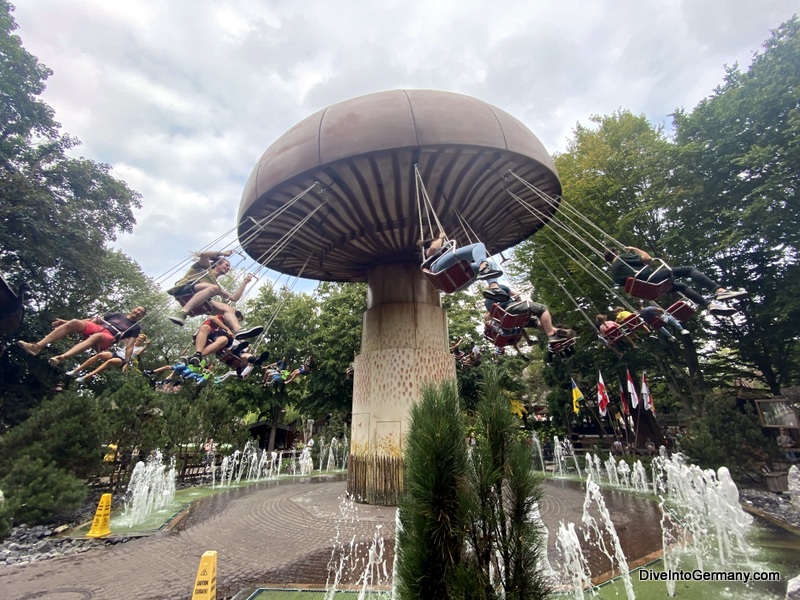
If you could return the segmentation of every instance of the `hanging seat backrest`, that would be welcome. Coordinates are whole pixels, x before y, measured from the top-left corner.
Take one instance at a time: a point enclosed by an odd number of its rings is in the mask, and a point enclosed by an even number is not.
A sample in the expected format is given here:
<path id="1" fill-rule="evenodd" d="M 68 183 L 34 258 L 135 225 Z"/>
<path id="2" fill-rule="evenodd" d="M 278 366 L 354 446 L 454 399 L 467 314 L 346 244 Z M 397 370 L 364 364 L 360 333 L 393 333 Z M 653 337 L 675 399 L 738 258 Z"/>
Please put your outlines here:
<path id="1" fill-rule="evenodd" d="M 501 348 L 518 343 L 522 336 L 521 330 L 518 328 L 509 330 L 505 329 L 501 329 L 497 326 L 497 322 L 493 321 L 485 324 L 484 333 L 485 338 L 493 342 L 496 347 Z"/>
<path id="2" fill-rule="evenodd" d="M 237 372 L 247 366 L 247 362 L 226 348 L 217 352 L 216 354 L 221 362 L 222 362 Z"/>
<path id="3" fill-rule="evenodd" d="M 620 324 L 627 334 L 635 333 L 638 330 L 646 328 L 646 324 L 644 320 L 637 314 L 633 314 L 622 320 Z"/>
<path id="4" fill-rule="evenodd" d="M 490 313 L 491 318 L 498 322 L 500 329 L 512 329 L 524 327 L 530 319 L 530 311 L 526 302 L 515 303 L 504 309 L 497 303 L 493 304 Z M 515 305 L 524 305 L 524 311 L 516 312 L 514 309 Z"/>
<path id="5" fill-rule="evenodd" d="M 666 312 L 682 323 L 684 323 L 690 319 L 696 312 L 696 305 L 688 300 L 684 299 L 677 301 L 667 308 Z"/>
<path id="6" fill-rule="evenodd" d="M 565 358 L 574 354 L 574 348 L 576 343 L 577 337 L 574 337 L 567 340 L 549 343 L 548 351 L 553 354 L 555 354 Z"/>
<path id="7" fill-rule="evenodd" d="M 423 272 L 434 287 L 445 293 L 453 293 L 469 286 L 476 279 L 476 275 L 469 262 L 465 260 L 457 261 L 445 269 L 435 273 L 429 269 L 440 259 L 447 254 L 455 251 L 455 240 L 448 240 L 443 245 L 441 250 L 424 261 L 421 266 Z"/>
<path id="8" fill-rule="evenodd" d="M 624 288 L 627 293 L 632 296 L 648 300 L 654 300 L 663 296 L 670 292 L 673 286 L 672 282 L 671 269 L 663 260 L 656 258 L 636 273 L 636 276 L 627 278 Z M 655 274 L 665 270 L 670 271 L 670 277 L 657 283 L 654 283 L 650 281 Z M 645 270 L 650 269 L 653 263 L 660 263 L 658 267 L 649 275 L 647 280 L 637 279 L 637 276 Z"/>
<path id="9" fill-rule="evenodd" d="M 207 301 L 191 310 L 188 314 L 191 317 L 203 315 L 213 315 L 219 312 Z M 175 297 L 181 306 L 185 306 L 188 301 L 192 298 L 192 295 L 188 295 L 184 296 Z"/>
<path id="10" fill-rule="evenodd" d="M 606 326 L 600 330 L 600 334 L 603 339 L 610 344 L 614 344 L 627 334 L 627 330 L 616 323 L 611 322 L 607 322 Z"/>

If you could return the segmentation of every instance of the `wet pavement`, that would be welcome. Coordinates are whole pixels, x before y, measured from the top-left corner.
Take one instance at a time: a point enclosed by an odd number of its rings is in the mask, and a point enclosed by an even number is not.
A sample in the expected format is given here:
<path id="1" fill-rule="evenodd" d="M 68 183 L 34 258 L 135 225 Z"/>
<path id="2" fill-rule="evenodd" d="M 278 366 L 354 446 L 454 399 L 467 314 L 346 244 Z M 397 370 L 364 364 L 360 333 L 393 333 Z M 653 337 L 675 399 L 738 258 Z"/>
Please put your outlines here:
<path id="1" fill-rule="evenodd" d="M 346 485 L 342 477 L 313 478 L 264 483 L 212 495 L 195 502 L 167 531 L 72 556 L 0 569 L 0 596 L 5 600 L 118 600 L 126 597 L 141 600 L 167 600 L 190 598 L 201 555 L 208 550 L 218 551 L 218 598 L 229 598 L 241 590 L 262 584 L 279 585 L 325 585 L 327 568 L 337 535 L 348 544 L 352 538 L 366 545 L 373 541 L 377 526 L 387 545 L 386 561 L 391 565 L 396 508 L 343 503 Z M 656 504 L 635 496 L 603 490 L 628 557 L 646 554 L 660 546 L 659 513 Z M 579 483 L 548 480 L 540 507 L 549 534 L 549 545 L 553 547 L 559 520 L 580 523 L 584 493 Z M 596 562 L 592 572 L 603 571 L 603 565 Z"/>

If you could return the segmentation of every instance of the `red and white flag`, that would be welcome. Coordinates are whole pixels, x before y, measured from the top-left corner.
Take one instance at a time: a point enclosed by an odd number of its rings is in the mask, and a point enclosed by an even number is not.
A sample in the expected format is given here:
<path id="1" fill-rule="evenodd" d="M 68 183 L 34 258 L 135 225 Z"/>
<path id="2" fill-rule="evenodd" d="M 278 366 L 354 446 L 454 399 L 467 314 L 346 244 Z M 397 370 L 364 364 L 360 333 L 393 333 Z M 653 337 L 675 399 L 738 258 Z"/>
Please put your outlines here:
<path id="1" fill-rule="evenodd" d="M 626 368 L 627 376 L 627 390 L 630 395 L 632 408 L 635 409 L 637 408 L 639 403 L 639 399 L 636 391 L 634 382 L 630 373 Z"/>
<path id="2" fill-rule="evenodd" d="M 654 406 L 646 379 L 645 373 L 643 371 L 642 375 L 641 392 L 642 401 L 644 409 L 652 411 L 654 415 L 655 413 Z"/>
<path id="3" fill-rule="evenodd" d="M 619 386 L 620 396 L 621 409 L 623 415 L 628 416 L 630 413 L 624 390 L 620 381 L 620 388 Z"/>
<path id="4" fill-rule="evenodd" d="M 597 385 L 597 392 L 598 406 L 599 412 L 601 416 L 607 416 L 607 409 L 609 404 L 609 400 L 605 384 L 604 383 L 601 372 L 599 372 L 599 379 Z"/>

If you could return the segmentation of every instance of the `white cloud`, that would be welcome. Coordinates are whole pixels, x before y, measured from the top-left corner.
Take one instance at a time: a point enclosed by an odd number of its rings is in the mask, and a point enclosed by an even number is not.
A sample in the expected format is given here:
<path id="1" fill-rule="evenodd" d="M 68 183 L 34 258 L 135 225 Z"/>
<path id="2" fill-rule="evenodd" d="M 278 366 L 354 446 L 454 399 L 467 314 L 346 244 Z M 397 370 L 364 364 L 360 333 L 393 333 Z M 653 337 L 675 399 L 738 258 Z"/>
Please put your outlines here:
<path id="1" fill-rule="evenodd" d="M 676 107 L 691 108 L 723 80 L 724 64 L 746 66 L 773 29 L 792 15 L 797 6 L 783 0 L 731 0 L 640 2 L 632 0 L 505 2 L 491 4 L 476 0 L 363 2 L 227 0 L 212 3 L 165 0 L 34 0 L 17 5 L 15 16 L 25 47 L 54 71 L 44 95 L 65 131 L 81 139 L 80 155 L 113 165 L 115 174 L 144 195 L 135 233 L 121 237 L 118 245 L 140 263 L 148 274 L 157 276 L 233 228 L 241 191 L 253 166 L 266 147 L 301 119 L 326 106 L 365 93 L 398 88 L 432 88 L 469 94 L 496 105 L 525 122 L 551 152 L 563 150 L 575 124 L 624 107 L 661 124 Z"/>

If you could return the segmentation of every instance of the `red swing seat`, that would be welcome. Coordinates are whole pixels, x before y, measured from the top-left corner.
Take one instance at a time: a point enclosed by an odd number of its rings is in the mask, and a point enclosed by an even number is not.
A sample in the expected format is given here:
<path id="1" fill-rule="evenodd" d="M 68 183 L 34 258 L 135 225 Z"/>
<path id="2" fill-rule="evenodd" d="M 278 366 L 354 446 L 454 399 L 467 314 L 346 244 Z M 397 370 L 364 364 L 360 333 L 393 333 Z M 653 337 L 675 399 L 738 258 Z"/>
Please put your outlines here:
<path id="1" fill-rule="evenodd" d="M 672 316 L 681 323 L 685 323 L 687 321 L 696 313 L 697 309 L 696 305 L 688 300 L 685 299 L 676 301 L 664 311 Z M 661 329 L 667 324 L 660 316 L 650 323 L 651 328 L 656 329 Z"/>
<path id="2" fill-rule="evenodd" d="M 669 279 L 656 283 L 651 283 L 645 280 L 637 279 L 633 277 L 629 277 L 626 281 L 624 288 L 629 295 L 646 300 L 655 300 L 669 293 L 672 289 L 672 281 Z"/>
<path id="3" fill-rule="evenodd" d="M 666 312 L 682 323 L 684 323 L 690 319 L 696 312 L 696 305 L 688 300 L 679 300 L 666 309 Z"/>
<path id="4" fill-rule="evenodd" d="M 528 310 L 517 314 L 511 313 L 502 308 L 499 303 L 494 303 L 491 308 L 490 315 L 493 320 L 497 322 L 499 328 L 509 330 L 523 327 L 530 321 L 530 311 Z"/>
<path id="5" fill-rule="evenodd" d="M 519 328 L 506 330 L 506 329 L 497 328 L 494 322 L 492 323 L 486 323 L 484 330 L 484 337 L 493 342 L 496 347 L 501 348 L 518 343 L 522 337 L 521 331 Z"/>
<path id="6" fill-rule="evenodd" d="M 622 328 L 626 330 L 626 334 L 631 334 L 641 329 L 646 329 L 647 326 L 644 320 L 637 314 L 633 314 L 623 319 L 620 324 Z"/>
<path id="7" fill-rule="evenodd" d="M 657 258 L 652 260 L 650 264 L 636 272 L 637 276 L 657 262 L 661 264 L 649 275 L 647 280 L 634 277 L 628 277 L 625 283 L 624 289 L 629 295 L 646 300 L 654 300 L 667 294 L 673 289 L 672 278 L 672 269 L 662 260 Z M 648 281 L 657 273 L 663 269 L 670 271 L 670 278 L 657 283 Z"/>
<path id="8" fill-rule="evenodd" d="M 561 355 L 568 352 L 571 348 L 574 348 L 577 338 L 578 337 L 574 337 L 567 340 L 549 343 L 549 351 L 554 354 Z"/>
<path id="9" fill-rule="evenodd" d="M 431 271 L 430 268 L 436 262 L 448 253 L 455 252 L 455 242 L 452 240 L 448 240 L 439 252 L 428 258 L 421 264 L 421 269 L 433 286 L 445 293 L 453 293 L 466 288 L 475 281 L 476 275 L 468 261 L 464 260 L 458 261 L 443 270 L 436 272 Z"/>
<path id="10" fill-rule="evenodd" d="M 601 338 L 608 344 L 615 344 L 627 335 L 627 330 L 617 323 L 610 322 L 606 330 L 600 332 Z"/>

